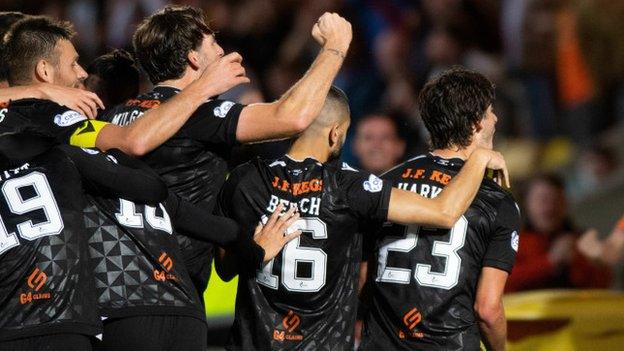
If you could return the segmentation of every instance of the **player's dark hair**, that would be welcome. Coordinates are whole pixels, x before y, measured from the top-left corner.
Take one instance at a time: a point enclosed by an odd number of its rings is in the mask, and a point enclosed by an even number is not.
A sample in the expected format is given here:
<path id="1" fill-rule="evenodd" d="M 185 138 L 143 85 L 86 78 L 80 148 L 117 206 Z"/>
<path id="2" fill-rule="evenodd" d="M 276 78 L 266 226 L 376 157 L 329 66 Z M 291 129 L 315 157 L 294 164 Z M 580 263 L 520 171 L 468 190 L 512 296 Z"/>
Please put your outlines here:
<path id="1" fill-rule="evenodd" d="M 29 84 L 35 66 L 40 59 L 46 59 L 54 64 L 58 64 L 59 56 L 55 51 L 55 47 L 61 39 L 71 40 L 75 33 L 70 23 L 66 21 L 58 21 L 45 16 L 29 16 L 15 23 L 5 37 L 4 55 L 6 64 L 8 69 L 8 81 L 10 85 L 22 85 Z"/>
<path id="2" fill-rule="evenodd" d="M 188 53 L 199 48 L 205 35 L 214 34 L 205 20 L 203 12 L 199 9 L 189 6 L 167 6 L 144 20 L 137 29 L 133 37 L 133 44 L 135 56 L 153 84 L 166 80 L 180 78 L 188 65 Z"/>
<path id="3" fill-rule="evenodd" d="M 6 81 L 8 78 L 8 69 L 3 56 L 4 37 L 9 30 L 12 25 L 27 16 L 20 12 L 0 12 L 0 81 Z"/>
<path id="4" fill-rule="evenodd" d="M 458 67 L 455 67 L 445 72 L 440 76 L 426 84 L 419 96 L 419 106 L 421 117 L 430 135 L 432 149 L 443 149 L 451 147 L 465 148 L 471 144 L 474 128 L 484 117 L 488 107 L 495 99 L 494 86 L 487 78 L 478 73 Z"/>
<path id="5" fill-rule="evenodd" d="M 124 102 L 129 99 L 137 96 L 139 92 L 140 78 L 139 70 L 133 58 L 127 51 L 120 49 L 119 48 L 100 56 L 93 61 L 87 68 L 86 72 L 90 75 L 85 82 L 88 89 L 96 93 L 103 101 L 106 106 L 113 106 Z"/>

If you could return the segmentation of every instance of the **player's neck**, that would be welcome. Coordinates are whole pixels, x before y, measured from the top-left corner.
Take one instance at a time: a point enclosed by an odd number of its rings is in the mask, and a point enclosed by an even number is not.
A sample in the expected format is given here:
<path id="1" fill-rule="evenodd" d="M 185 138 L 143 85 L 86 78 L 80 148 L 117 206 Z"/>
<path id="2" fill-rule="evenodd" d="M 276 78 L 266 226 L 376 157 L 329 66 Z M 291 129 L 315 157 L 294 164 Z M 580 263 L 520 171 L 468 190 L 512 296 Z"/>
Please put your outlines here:
<path id="1" fill-rule="evenodd" d="M 318 139 L 314 140 L 314 138 L 306 138 L 302 136 L 294 141 L 291 146 L 287 154 L 292 159 L 301 161 L 307 158 L 312 158 L 322 163 L 326 163 L 329 157 L 329 153 L 328 148 L 320 143 Z"/>
<path id="2" fill-rule="evenodd" d="M 176 88 L 182 90 L 192 83 L 196 78 L 193 74 L 185 73 L 181 78 L 162 81 L 156 84 L 156 86 L 167 86 Z"/>
<path id="3" fill-rule="evenodd" d="M 477 149 L 477 145 L 473 143 L 467 147 L 463 148 L 461 147 L 457 147 L 453 146 L 448 148 L 442 149 L 436 149 L 431 152 L 433 155 L 441 157 L 446 159 L 455 158 L 459 158 L 465 160 L 469 158 L 472 153 Z"/>

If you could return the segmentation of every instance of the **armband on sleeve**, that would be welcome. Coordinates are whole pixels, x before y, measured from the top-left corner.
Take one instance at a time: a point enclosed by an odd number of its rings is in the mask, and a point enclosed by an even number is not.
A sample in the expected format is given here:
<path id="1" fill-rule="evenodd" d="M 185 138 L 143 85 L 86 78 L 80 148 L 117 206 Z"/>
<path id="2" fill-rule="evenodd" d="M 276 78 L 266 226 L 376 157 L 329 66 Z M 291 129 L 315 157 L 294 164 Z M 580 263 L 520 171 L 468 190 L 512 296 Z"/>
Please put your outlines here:
<path id="1" fill-rule="evenodd" d="M 69 141 L 71 145 L 79 147 L 88 148 L 92 148 L 96 146 L 97 137 L 102 129 L 109 123 L 101 121 L 95 120 L 87 120 L 82 123 L 71 135 Z"/>

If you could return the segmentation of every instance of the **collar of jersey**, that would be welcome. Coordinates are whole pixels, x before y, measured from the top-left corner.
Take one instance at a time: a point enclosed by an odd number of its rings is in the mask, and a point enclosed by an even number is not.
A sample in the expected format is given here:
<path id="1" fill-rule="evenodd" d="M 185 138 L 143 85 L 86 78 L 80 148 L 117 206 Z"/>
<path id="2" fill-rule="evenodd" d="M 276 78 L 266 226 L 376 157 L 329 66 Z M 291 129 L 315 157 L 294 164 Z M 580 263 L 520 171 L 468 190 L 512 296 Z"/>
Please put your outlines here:
<path id="1" fill-rule="evenodd" d="M 286 154 L 285 153 L 284 157 L 291 162 L 296 163 L 317 163 L 318 165 L 322 165 L 322 163 L 312 157 L 307 157 L 303 160 L 297 160 L 291 157 L 290 155 Z"/>
<path id="2" fill-rule="evenodd" d="M 447 164 L 450 166 L 462 167 L 464 165 L 465 161 L 462 159 L 457 157 L 449 158 L 444 158 L 430 153 L 428 154 L 434 161 L 435 162 L 441 164 Z"/>

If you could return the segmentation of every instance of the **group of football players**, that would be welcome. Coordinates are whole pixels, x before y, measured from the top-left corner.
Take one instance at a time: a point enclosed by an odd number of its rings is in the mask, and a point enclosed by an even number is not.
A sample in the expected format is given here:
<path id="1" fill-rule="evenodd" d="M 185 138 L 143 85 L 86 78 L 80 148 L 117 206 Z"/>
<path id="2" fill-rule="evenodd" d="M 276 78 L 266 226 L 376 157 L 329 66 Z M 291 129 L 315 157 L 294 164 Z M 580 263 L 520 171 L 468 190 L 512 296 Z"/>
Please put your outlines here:
<path id="1" fill-rule="evenodd" d="M 492 110 L 493 85 L 478 73 L 456 68 L 429 82 L 421 94 L 420 108 L 424 123 L 431 135 L 432 152 L 409 160 L 379 178 L 338 161 L 350 123 L 348 98 L 332 84 L 348 52 L 352 34 L 350 23 L 335 13 L 323 13 L 310 32 L 321 48 L 306 74 L 275 102 L 246 105 L 219 99 L 218 95 L 248 81 L 238 53 L 225 54 L 198 8 L 170 5 L 143 20 L 132 37 L 134 56 L 155 87 L 150 92 L 138 94 L 138 71 L 131 56 L 119 49 L 95 59 L 86 72 L 78 63 L 71 24 L 46 17 L 9 13 L 0 14 L 3 32 L 0 101 L 0 339 L 0 350 L 205 350 L 207 329 L 201 294 L 206 288 L 214 259 L 218 275 L 227 280 L 239 275 L 235 318 L 227 348 L 231 350 L 348 350 L 354 347 L 354 328 L 358 306 L 358 273 L 363 256 L 369 259 L 369 298 L 360 350 L 477 350 L 481 340 L 490 350 L 504 350 L 506 331 L 501 295 L 517 251 L 519 216 L 514 200 L 501 186 L 510 182 L 503 157 L 491 149 L 497 118 Z M 235 145 L 286 138 L 292 139 L 288 153 L 272 161 L 258 158 L 230 170 L 227 161 Z"/>

